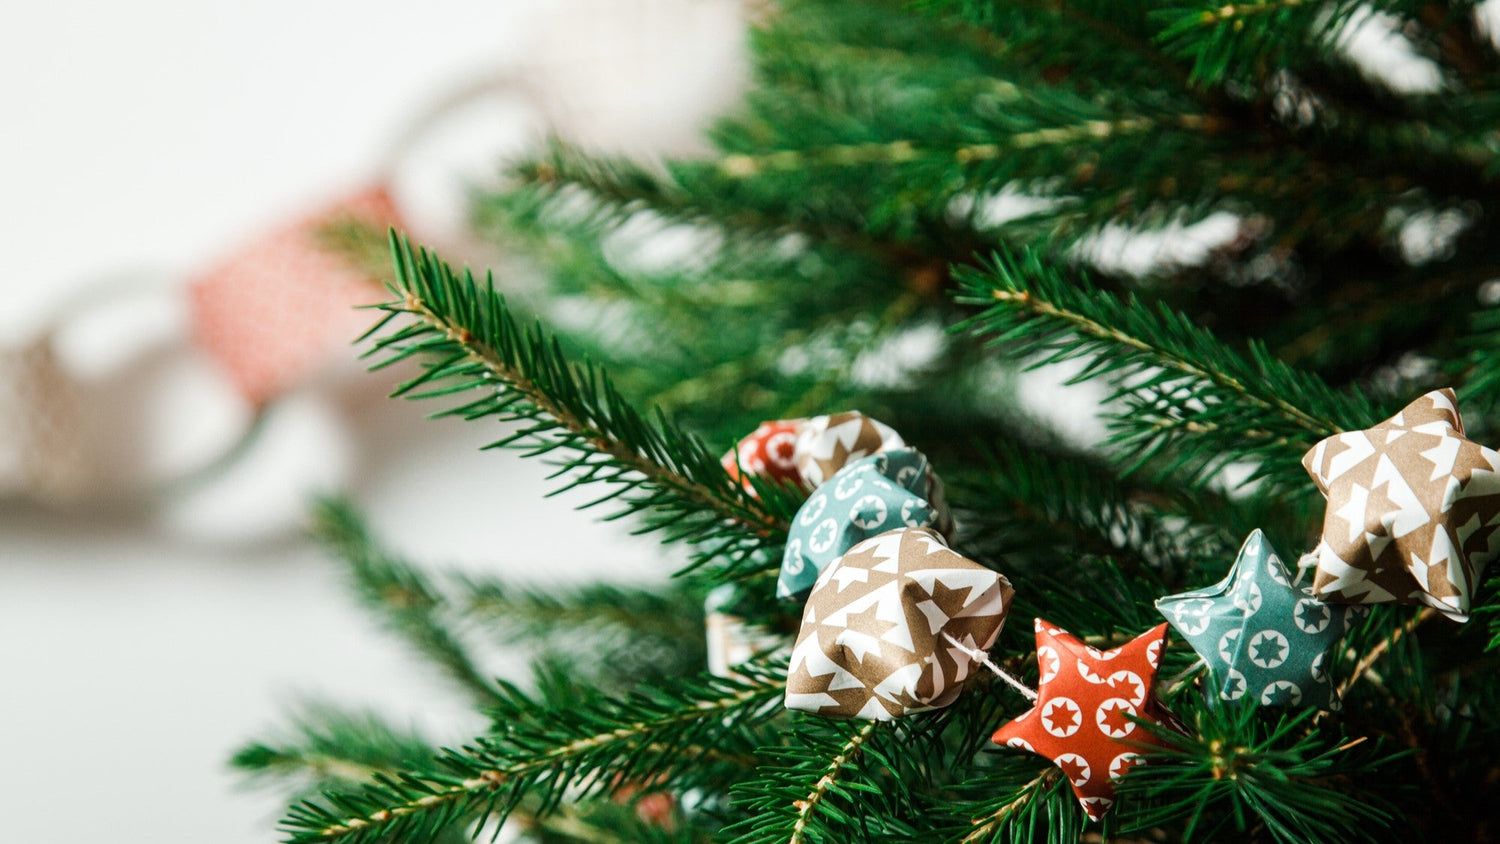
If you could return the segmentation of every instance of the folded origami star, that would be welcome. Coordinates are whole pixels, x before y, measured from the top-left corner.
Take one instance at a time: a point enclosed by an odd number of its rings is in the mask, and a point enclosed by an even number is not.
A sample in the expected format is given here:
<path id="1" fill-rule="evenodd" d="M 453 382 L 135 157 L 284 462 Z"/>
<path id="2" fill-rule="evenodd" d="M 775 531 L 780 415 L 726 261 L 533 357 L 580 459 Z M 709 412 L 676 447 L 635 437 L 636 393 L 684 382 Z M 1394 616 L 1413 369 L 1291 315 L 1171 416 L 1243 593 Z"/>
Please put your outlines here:
<path id="1" fill-rule="evenodd" d="M 1068 778 L 1087 815 L 1097 821 L 1115 803 L 1116 781 L 1141 758 L 1143 747 L 1164 745 L 1159 737 L 1143 728 L 1134 719 L 1176 727 L 1176 719 L 1156 699 L 1154 686 L 1168 627 L 1163 623 L 1114 650 L 1100 651 L 1041 619 L 1035 619 L 1037 658 L 1040 671 L 1038 697 L 1034 707 L 1001 727 L 991 738 L 994 742 L 1032 752 L 1054 761 Z"/>
<path id="2" fill-rule="evenodd" d="M 888 426 L 857 411 L 849 411 L 809 419 L 801 426 L 795 446 L 795 463 L 805 485 L 810 489 L 814 489 L 829 479 L 847 464 L 864 456 L 905 447 L 905 443 L 897 432 Z"/>
<path id="3" fill-rule="evenodd" d="M 931 527 L 946 537 L 951 534 L 953 525 L 944 497 L 941 483 L 929 467 L 926 457 L 914 449 L 906 448 L 871 455 L 848 464 L 810 495 L 792 520 L 777 585 L 778 598 L 798 598 L 808 593 L 822 570 L 861 541 L 897 527 Z"/>
<path id="4" fill-rule="evenodd" d="M 805 423 L 804 419 L 763 422 L 755 431 L 741 439 L 734 448 L 723 456 L 720 462 L 731 476 L 741 481 L 744 488 L 754 494 L 754 488 L 749 479 L 751 476 L 800 486 L 802 481 L 795 459 L 795 447 L 800 429 Z"/>
<path id="5" fill-rule="evenodd" d="M 860 543 L 825 570 L 807 599 L 799 635 L 791 656 L 785 701 L 787 708 L 838 717 L 885 720 L 909 713 L 946 706 L 956 699 L 974 670 L 970 651 L 989 649 L 1000 633 L 1013 592 L 1006 578 L 953 552 L 935 531 L 920 528 L 892 530 Z M 954 646 L 944 634 L 958 641 L 963 647 Z"/>
<path id="6" fill-rule="evenodd" d="M 1322 536 L 1315 552 L 1317 569 L 1312 592 L 1325 600 L 1346 603 L 1394 603 L 1431 605 L 1458 621 L 1467 620 L 1472 593 L 1486 564 L 1500 552 L 1500 454 L 1465 438 L 1453 391 L 1445 388 L 1424 395 L 1390 419 L 1366 430 L 1337 434 L 1318 443 L 1302 461 L 1328 500 Z"/>
<path id="7" fill-rule="evenodd" d="M 1294 587 L 1285 566 L 1259 529 L 1247 537 L 1228 576 L 1213 586 L 1158 599 L 1156 607 L 1208 665 L 1218 694 L 1224 700 L 1252 699 L 1269 706 L 1309 706 L 1336 710 L 1340 704 L 1324 667 L 1327 650 L 1345 633 L 1354 616 L 1364 613 L 1363 608 L 1326 603 L 1314 597 L 1309 587 Z"/>

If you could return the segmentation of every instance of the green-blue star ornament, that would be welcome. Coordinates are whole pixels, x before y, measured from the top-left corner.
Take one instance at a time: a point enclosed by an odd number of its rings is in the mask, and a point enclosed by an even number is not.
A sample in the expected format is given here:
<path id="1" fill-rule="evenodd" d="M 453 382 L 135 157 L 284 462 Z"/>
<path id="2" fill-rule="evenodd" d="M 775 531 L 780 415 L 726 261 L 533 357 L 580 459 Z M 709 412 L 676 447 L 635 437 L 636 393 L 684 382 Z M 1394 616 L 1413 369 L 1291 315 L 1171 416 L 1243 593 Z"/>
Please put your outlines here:
<path id="1" fill-rule="evenodd" d="M 1261 531 L 1256 529 L 1245 541 L 1229 574 L 1216 585 L 1158 599 L 1155 606 L 1207 664 L 1220 698 L 1231 702 L 1249 698 L 1268 706 L 1307 706 L 1335 710 L 1341 706 L 1324 665 L 1329 650 L 1363 609 L 1354 605 L 1326 603 L 1314 597 L 1310 588 L 1294 586 L 1287 569 Z"/>

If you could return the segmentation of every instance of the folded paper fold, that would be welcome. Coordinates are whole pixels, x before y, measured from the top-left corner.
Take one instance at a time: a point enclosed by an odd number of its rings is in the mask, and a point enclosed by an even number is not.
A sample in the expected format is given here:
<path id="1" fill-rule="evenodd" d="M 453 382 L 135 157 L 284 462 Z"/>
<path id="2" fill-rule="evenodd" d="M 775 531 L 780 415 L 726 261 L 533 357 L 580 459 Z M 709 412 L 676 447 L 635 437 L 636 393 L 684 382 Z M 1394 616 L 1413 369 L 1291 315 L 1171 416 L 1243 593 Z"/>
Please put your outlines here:
<path id="1" fill-rule="evenodd" d="M 1213 586 L 1161 598 L 1155 606 L 1208 665 L 1215 693 L 1225 701 L 1254 701 L 1266 706 L 1306 706 L 1334 710 L 1340 707 L 1326 664 L 1328 651 L 1364 609 L 1348 605 L 1326 603 L 1316 598 L 1310 588 L 1294 586 L 1287 568 L 1258 529 L 1246 539 L 1227 577 Z"/>
<path id="2" fill-rule="evenodd" d="M 869 455 L 904 448 L 906 444 L 899 434 L 888 426 L 857 411 L 849 411 L 810 418 L 800 427 L 795 447 L 795 462 L 805 487 L 814 490 L 851 462 Z"/>
<path id="3" fill-rule="evenodd" d="M 838 717 L 885 720 L 913 712 L 946 706 L 955 700 L 976 669 L 968 650 L 988 650 L 997 638 L 1009 608 L 1012 590 L 1006 578 L 951 551 L 938 533 L 925 527 L 891 530 L 856 545 L 824 571 L 807 599 L 799 635 L 791 656 L 785 702 L 787 708 Z M 965 645 L 954 648 L 944 634 Z"/>
<path id="4" fill-rule="evenodd" d="M 796 464 L 796 441 L 805 419 L 764 421 L 755 431 L 741 439 L 734 448 L 724 455 L 721 462 L 727 472 L 753 494 L 754 488 L 749 478 L 756 477 L 771 481 L 799 486 L 803 483 Z"/>
<path id="5" fill-rule="evenodd" d="M 1313 592 L 1327 601 L 1366 604 L 1387 602 L 1431 605 L 1459 622 L 1467 619 L 1473 592 L 1484 569 L 1500 550 L 1500 453 L 1466 439 L 1452 389 L 1429 392 L 1391 418 L 1367 430 L 1339 433 L 1320 442 L 1302 460 L 1327 500 L 1323 532 L 1315 553 L 1317 569 Z"/>
<path id="6" fill-rule="evenodd" d="M 930 527 L 946 537 L 952 533 L 952 522 L 940 482 L 922 454 L 914 449 L 905 448 L 864 457 L 847 465 L 809 496 L 792 520 L 777 585 L 778 598 L 803 597 L 828 565 L 864 539 L 900 527 Z"/>
<path id="7" fill-rule="evenodd" d="M 1115 649 L 1102 651 L 1089 646 L 1068 632 L 1039 618 L 1035 622 L 1039 682 L 1038 695 L 1034 707 L 1001 727 L 992 737 L 993 742 L 1047 757 L 1064 772 L 1089 818 L 1100 819 L 1114 804 L 1117 780 L 1151 747 L 1164 746 L 1163 739 L 1141 726 L 1138 720 L 1179 729 L 1175 717 L 1158 702 L 1154 688 L 1168 629 L 1163 623 Z"/>

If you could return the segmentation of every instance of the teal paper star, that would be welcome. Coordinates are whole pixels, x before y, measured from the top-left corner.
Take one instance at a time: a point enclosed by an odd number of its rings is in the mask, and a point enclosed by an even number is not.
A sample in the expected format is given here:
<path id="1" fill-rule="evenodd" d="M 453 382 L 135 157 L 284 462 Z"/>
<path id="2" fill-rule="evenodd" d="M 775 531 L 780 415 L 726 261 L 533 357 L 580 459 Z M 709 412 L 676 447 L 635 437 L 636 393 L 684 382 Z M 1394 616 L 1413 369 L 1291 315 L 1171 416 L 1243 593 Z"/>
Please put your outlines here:
<path id="1" fill-rule="evenodd" d="M 1325 603 L 1313 597 L 1309 588 L 1293 586 L 1286 568 L 1259 529 L 1246 539 L 1229 574 L 1217 585 L 1158 599 L 1156 607 L 1208 665 L 1220 698 L 1233 701 L 1249 697 L 1267 706 L 1310 706 L 1336 710 L 1340 704 L 1324 667 L 1326 653 L 1363 609 L 1354 605 Z"/>

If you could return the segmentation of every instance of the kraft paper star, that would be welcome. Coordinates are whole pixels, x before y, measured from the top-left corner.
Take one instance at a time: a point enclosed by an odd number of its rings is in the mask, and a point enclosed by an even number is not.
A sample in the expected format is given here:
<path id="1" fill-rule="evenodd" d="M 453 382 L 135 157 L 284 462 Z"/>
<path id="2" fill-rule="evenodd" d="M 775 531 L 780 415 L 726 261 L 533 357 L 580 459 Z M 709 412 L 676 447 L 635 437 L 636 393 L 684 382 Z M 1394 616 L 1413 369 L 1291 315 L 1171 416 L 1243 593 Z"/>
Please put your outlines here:
<path id="1" fill-rule="evenodd" d="M 1087 815 L 1096 821 L 1115 803 L 1116 783 L 1126 770 L 1141 760 L 1143 746 L 1164 746 L 1161 740 L 1132 719 L 1175 727 L 1175 718 L 1156 700 L 1154 686 L 1168 627 L 1163 623 L 1116 649 L 1101 652 L 1042 619 L 1035 620 L 1039 681 L 1038 698 L 1033 708 L 1000 728 L 992 737 L 994 742 L 1038 754 L 1052 760 L 1067 776 Z"/>
<path id="2" fill-rule="evenodd" d="M 1156 607 L 1208 665 L 1220 698 L 1231 701 L 1250 699 L 1265 705 L 1291 706 L 1304 705 L 1336 710 L 1340 705 L 1324 666 L 1326 653 L 1363 609 L 1348 605 L 1329 604 L 1315 598 L 1309 588 L 1293 586 L 1288 571 L 1260 530 L 1255 531 L 1246 539 L 1227 577 L 1213 586 L 1158 599 Z"/>
<path id="3" fill-rule="evenodd" d="M 1500 453 L 1466 439 L 1453 390 L 1445 389 L 1425 394 L 1390 419 L 1366 430 L 1342 433 L 1319 442 L 1302 460 L 1328 501 L 1321 540 L 1315 551 L 1317 570 L 1312 592 L 1327 601 L 1364 604 L 1388 602 L 1431 605 L 1458 621 L 1465 621 L 1479 575 L 1500 549 Z"/>
<path id="4" fill-rule="evenodd" d="M 794 451 L 796 469 L 808 489 L 815 489 L 832 478 L 843 467 L 862 457 L 905 447 L 905 443 L 899 434 L 888 426 L 856 410 L 809 418 L 799 429 Z"/>
<path id="5" fill-rule="evenodd" d="M 821 574 L 805 603 L 802 624 L 789 662 L 786 707 L 833 717 L 886 720 L 914 712 L 946 706 L 956 700 L 975 670 L 971 653 L 990 649 L 999 635 L 1013 591 L 1005 577 L 949 550 L 941 535 L 928 528 L 898 528 L 855 545 Z"/>

